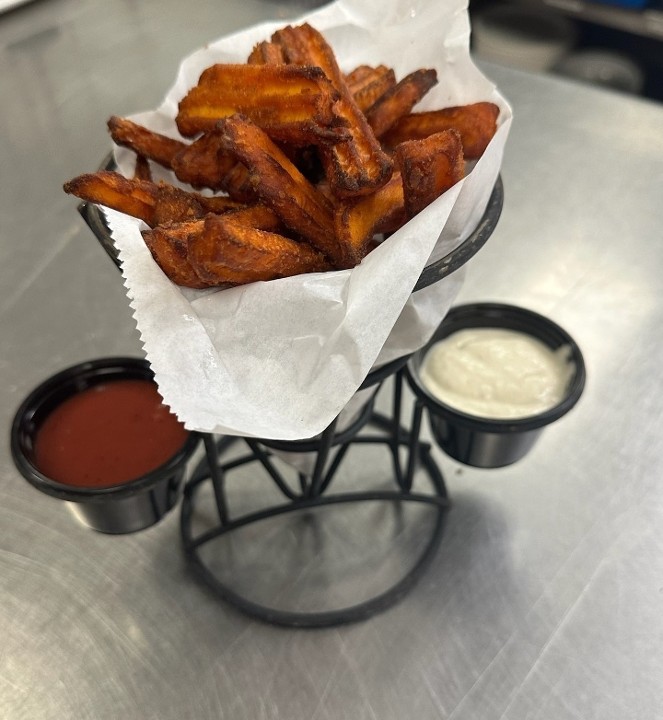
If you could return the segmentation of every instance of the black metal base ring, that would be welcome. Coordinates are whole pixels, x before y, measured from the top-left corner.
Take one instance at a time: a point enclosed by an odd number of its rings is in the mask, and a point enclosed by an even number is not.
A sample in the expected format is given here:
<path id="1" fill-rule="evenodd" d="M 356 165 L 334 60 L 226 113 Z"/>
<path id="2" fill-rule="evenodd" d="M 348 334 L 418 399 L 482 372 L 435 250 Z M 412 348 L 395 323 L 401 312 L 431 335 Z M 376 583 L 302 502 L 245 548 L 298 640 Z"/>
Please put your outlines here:
<path id="1" fill-rule="evenodd" d="M 429 495 L 401 489 L 390 491 L 379 490 L 333 494 L 308 498 L 298 498 L 289 502 L 245 515 L 235 520 L 227 520 L 196 538 L 191 534 L 197 491 L 203 483 L 210 480 L 209 473 L 205 474 L 205 460 L 201 463 L 185 489 L 181 512 L 181 531 L 185 555 L 195 575 L 220 598 L 248 616 L 279 626 L 306 628 L 321 628 L 361 621 L 394 605 L 410 590 L 424 573 L 435 554 L 442 539 L 449 502 L 441 473 L 430 454 L 428 445 L 422 443 L 416 448 L 420 465 L 427 474 L 436 493 Z M 289 513 L 326 506 L 367 501 L 412 502 L 432 505 L 437 511 L 437 516 L 426 544 L 413 565 L 398 581 L 386 590 L 363 602 L 336 610 L 317 612 L 296 612 L 277 609 L 256 603 L 239 594 L 215 576 L 200 556 L 199 549 L 207 543 L 248 524 Z M 364 441 L 389 444 L 389 439 L 358 438 L 349 443 Z M 402 437 L 398 445 L 407 445 L 410 441 Z M 376 417 L 377 424 L 382 425 L 381 418 Z"/>

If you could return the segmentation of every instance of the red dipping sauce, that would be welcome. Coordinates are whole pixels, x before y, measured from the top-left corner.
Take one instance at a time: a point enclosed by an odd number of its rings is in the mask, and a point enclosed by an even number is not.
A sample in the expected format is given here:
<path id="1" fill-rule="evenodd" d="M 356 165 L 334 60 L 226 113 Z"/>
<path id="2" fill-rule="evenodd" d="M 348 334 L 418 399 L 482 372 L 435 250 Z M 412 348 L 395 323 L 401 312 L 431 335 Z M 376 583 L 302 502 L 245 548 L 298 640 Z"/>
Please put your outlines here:
<path id="1" fill-rule="evenodd" d="M 78 487 L 99 488 L 122 484 L 135 479 L 157 468 L 179 452 L 190 434 L 164 404 L 155 383 L 149 380 L 132 380 L 115 380 L 93 386 L 65 400 L 48 415 L 37 432 L 34 445 L 35 465 L 43 474 L 60 483 Z"/>

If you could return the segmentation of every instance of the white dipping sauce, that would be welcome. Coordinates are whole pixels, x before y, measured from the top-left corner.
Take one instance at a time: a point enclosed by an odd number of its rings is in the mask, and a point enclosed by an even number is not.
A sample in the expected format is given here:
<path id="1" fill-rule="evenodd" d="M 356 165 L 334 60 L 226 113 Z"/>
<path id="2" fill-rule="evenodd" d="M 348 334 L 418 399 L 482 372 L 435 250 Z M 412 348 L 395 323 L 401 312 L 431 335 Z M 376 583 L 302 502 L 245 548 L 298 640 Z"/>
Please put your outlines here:
<path id="1" fill-rule="evenodd" d="M 575 367 L 569 360 L 569 346 L 553 350 L 542 342 L 524 333 L 500 328 L 471 328 L 457 331 L 433 346 L 425 356 L 420 373 L 421 380 L 430 393 L 444 403 L 467 414 L 486 418 L 503 419 L 523 418 L 536 415 L 557 405 L 565 396 L 568 384 Z"/>

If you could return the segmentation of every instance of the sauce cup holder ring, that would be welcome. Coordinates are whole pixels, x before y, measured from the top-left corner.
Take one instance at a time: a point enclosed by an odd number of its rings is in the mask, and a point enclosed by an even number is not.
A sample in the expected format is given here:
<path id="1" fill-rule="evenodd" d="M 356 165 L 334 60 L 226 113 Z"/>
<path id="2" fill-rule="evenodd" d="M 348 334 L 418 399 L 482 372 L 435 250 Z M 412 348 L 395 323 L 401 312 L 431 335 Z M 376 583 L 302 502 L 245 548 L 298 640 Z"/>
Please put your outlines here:
<path id="1" fill-rule="evenodd" d="M 466 465 L 483 468 L 495 468 L 509 465 L 523 458 L 533 446 L 544 428 L 568 413 L 577 403 L 584 389 L 586 374 L 584 359 L 579 346 L 565 330 L 548 318 L 528 309 L 512 305 L 497 303 L 474 303 L 454 307 L 449 312 L 427 344 L 411 357 L 406 368 L 407 381 L 417 399 L 428 411 L 431 430 L 437 445 L 450 457 Z M 421 368 L 426 353 L 437 342 L 461 329 L 486 327 L 513 330 L 532 336 L 554 350 L 567 346 L 569 361 L 574 367 L 564 398 L 552 408 L 531 417 L 502 420 L 473 416 L 451 407 L 432 395 L 421 380 Z"/>
<path id="2" fill-rule="evenodd" d="M 115 534 L 134 532 L 148 527 L 160 521 L 176 504 L 180 498 L 186 463 L 200 442 L 200 435 L 190 432 L 182 447 L 163 464 L 135 480 L 112 486 L 99 488 L 78 487 L 57 482 L 40 471 L 34 463 L 34 440 L 42 422 L 59 404 L 77 393 L 106 381 L 119 380 L 153 380 L 153 373 L 147 360 L 131 357 L 113 357 L 86 361 L 65 369 L 46 379 L 29 393 L 16 412 L 11 426 L 10 441 L 12 459 L 20 474 L 34 487 L 45 494 L 68 503 L 76 516 L 82 523 L 99 532 Z"/>

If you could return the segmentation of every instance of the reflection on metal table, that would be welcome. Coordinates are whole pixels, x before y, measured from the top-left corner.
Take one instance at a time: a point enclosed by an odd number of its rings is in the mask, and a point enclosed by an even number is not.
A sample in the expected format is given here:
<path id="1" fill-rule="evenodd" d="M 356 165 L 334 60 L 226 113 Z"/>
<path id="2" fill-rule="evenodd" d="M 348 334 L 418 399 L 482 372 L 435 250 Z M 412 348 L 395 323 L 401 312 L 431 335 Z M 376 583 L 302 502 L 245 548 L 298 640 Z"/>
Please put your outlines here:
<path id="1" fill-rule="evenodd" d="M 312 632 L 271 627 L 230 610 L 189 577 L 180 547 L 177 515 L 136 535 L 109 537 L 81 528 L 60 506 L 27 485 L 4 453 L 0 494 L 0 716 L 10 718 L 317 718 L 506 718 L 656 718 L 663 708 L 663 544 L 661 540 L 663 448 L 658 425 L 663 414 L 662 325 L 663 108 L 639 100 L 492 66 L 483 68 L 514 106 L 515 119 L 502 172 L 505 190 L 504 211 L 494 235 L 468 266 L 458 302 L 493 301 L 523 305 L 554 319 L 578 341 L 587 363 L 587 387 L 576 409 L 546 433 L 525 461 L 500 470 L 468 469 L 434 450 L 453 502 L 442 545 L 421 582 L 400 604 L 360 624 Z M 156 106 L 183 56 L 211 38 L 261 20 L 293 18 L 311 4 L 256 0 L 219 4 L 154 2 L 105 4 L 92 0 L 53 0 L 28 4 L 0 18 L 0 80 L 1 248 L 4 437 L 15 409 L 32 387 L 61 368 L 92 357 L 142 353 L 118 273 L 60 189 L 64 180 L 95 165 L 107 146 L 106 117 Z M 379 585 L 393 569 L 393 522 L 386 526 L 383 509 L 372 507 L 329 518 L 324 534 L 343 547 L 327 564 L 351 562 L 354 573 Z M 275 525 L 246 532 L 228 551 L 279 582 L 279 557 L 290 541 L 288 529 Z M 236 492 L 248 505 L 263 489 L 248 482 Z M 302 560 L 323 595 L 326 581 L 309 557 Z M 400 550 L 416 547 L 421 535 L 413 531 L 399 538 Z M 377 527 L 372 547 L 363 543 L 365 527 Z"/>

